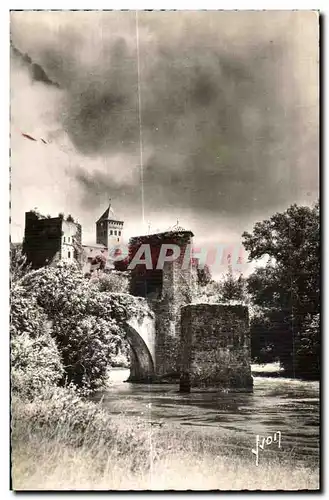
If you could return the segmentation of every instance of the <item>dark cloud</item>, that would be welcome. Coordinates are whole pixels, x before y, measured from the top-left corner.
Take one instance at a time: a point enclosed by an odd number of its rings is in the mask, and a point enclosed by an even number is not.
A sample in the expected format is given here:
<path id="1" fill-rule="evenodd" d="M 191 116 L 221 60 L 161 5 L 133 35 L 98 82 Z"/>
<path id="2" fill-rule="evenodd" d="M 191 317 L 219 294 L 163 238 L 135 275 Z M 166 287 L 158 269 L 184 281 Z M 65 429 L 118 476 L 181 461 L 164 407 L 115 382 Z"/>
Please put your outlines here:
<path id="1" fill-rule="evenodd" d="M 41 82 L 47 85 L 53 86 L 59 88 L 59 84 L 51 80 L 48 76 L 43 68 L 38 64 L 32 61 L 31 57 L 27 53 L 23 53 L 18 50 L 11 42 L 11 49 L 13 56 L 20 60 L 29 70 L 32 80 L 36 82 Z"/>
<path id="2" fill-rule="evenodd" d="M 139 203 L 140 191 L 135 187 L 139 184 L 137 178 L 133 185 L 124 182 L 119 183 L 115 180 L 115 176 L 111 177 L 105 172 L 88 173 L 88 172 L 79 167 L 75 167 L 75 177 L 82 188 L 82 195 L 81 204 L 82 202 L 87 209 L 89 207 L 100 206 L 109 194 L 113 200 L 119 200 L 120 198 L 121 205 L 127 204 L 129 206 Z"/>
<path id="3" fill-rule="evenodd" d="M 140 55 L 143 140 L 145 159 L 144 181 L 146 206 L 149 211 L 160 206 L 191 208 L 199 212 L 246 217 L 251 214 L 273 209 L 302 198 L 306 191 L 316 193 L 318 186 L 317 156 L 318 140 L 316 113 L 303 102 L 303 87 L 308 83 L 297 78 L 300 53 L 296 51 L 299 33 L 293 24 L 280 23 L 280 18 L 275 18 L 275 30 L 271 24 L 271 11 L 261 29 L 259 13 L 246 19 L 247 32 L 240 33 L 222 20 L 218 12 L 192 16 L 171 16 L 171 26 L 168 16 L 140 14 Z M 107 38 L 100 35 L 94 47 L 94 58 L 87 63 L 83 49 L 76 51 L 77 43 L 88 42 L 88 34 L 61 31 L 57 44 L 39 50 L 41 64 L 55 77 L 65 91 L 60 116 L 63 127 L 78 150 L 85 155 L 105 158 L 122 154 L 135 158 L 136 170 L 133 181 L 117 180 L 115 170 L 88 172 L 78 167 L 69 172 L 81 186 L 84 197 L 81 203 L 98 204 L 103 195 L 110 192 L 132 206 L 140 202 L 139 187 L 139 137 L 136 40 L 133 13 L 127 13 L 127 22 L 121 32 Z M 40 72 L 36 77 L 46 83 L 46 74 L 40 65 Z M 104 13 L 101 26 L 104 34 L 108 17 Z M 291 26 L 291 33 L 287 33 L 287 26 Z"/>

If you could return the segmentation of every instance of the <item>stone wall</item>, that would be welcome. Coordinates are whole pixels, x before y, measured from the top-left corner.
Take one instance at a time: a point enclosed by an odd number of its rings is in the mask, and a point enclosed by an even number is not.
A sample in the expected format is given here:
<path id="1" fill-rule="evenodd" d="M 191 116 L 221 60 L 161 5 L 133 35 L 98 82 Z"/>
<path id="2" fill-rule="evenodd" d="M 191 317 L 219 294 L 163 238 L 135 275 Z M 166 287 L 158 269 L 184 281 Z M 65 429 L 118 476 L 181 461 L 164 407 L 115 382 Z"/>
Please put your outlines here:
<path id="1" fill-rule="evenodd" d="M 241 391 L 252 391 L 253 383 L 251 372 L 250 342 L 248 308 L 241 305 L 204 304 L 191 304 L 181 308 L 181 370 L 180 391 L 189 392 L 191 388 L 206 388 L 225 389 Z"/>

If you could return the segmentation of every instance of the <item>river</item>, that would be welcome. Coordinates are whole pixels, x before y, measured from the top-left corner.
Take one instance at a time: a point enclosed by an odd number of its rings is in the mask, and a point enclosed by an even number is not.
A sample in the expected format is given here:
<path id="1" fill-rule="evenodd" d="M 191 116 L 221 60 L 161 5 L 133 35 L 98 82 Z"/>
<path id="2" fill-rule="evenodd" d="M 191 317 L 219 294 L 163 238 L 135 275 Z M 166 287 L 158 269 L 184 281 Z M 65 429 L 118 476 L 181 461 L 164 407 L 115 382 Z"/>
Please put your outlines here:
<path id="1" fill-rule="evenodd" d="M 115 369 L 111 371 L 109 388 L 96 396 L 97 401 L 102 399 L 102 404 L 114 414 L 137 415 L 155 423 L 184 426 L 209 432 L 221 433 L 228 446 L 250 449 L 255 442 L 256 434 L 265 437 L 277 431 L 282 431 L 282 447 L 288 452 L 301 459 L 312 458 L 316 459 L 319 453 L 319 383 L 283 378 L 254 377 L 254 390 L 253 394 L 233 393 L 194 392 L 189 394 L 179 394 L 177 385 L 151 385 L 126 383 L 130 370 Z"/>

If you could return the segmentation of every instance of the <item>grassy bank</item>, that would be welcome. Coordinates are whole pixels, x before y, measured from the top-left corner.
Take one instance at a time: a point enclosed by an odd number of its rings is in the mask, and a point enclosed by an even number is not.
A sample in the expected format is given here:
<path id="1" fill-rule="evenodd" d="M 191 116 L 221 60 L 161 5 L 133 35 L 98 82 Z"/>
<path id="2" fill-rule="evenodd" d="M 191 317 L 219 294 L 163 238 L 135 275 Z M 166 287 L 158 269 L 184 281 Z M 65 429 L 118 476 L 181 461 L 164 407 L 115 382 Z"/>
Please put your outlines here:
<path id="1" fill-rule="evenodd" d="M 179 489 L 203 490 L 216 489 L 229 490 L 254 489 L 271 490 L 293 490 L 304 489 L 313 490 L 318 488 L 318 463 L 298 463 L 294 458 L 277 455 L 267 457 L 256 467 L 253 455 L 249 452 L 229 448 L 212 436 L 179 427 L 165 426 L 159 428 L 139 419 L 125 416 L 116 419 L 93 403 L 87 403 L 64 391 L 58 391 L 46 400 L 23 403 L 19 400 L 14 400 L 12 410 L 12 477 L 14 490 L 98 490 Z"/>

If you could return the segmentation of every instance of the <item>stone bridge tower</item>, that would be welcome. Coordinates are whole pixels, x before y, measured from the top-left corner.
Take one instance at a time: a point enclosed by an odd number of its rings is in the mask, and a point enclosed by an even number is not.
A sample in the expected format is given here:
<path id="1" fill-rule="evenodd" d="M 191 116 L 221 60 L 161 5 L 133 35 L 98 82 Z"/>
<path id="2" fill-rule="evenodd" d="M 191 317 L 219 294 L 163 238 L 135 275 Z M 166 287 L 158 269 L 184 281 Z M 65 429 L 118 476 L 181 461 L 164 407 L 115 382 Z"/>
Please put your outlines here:
<path id="1" fill-rule="evenodd" d="M 144 297 L 155 314 L 155 372 L 157 377 L 164 380 L 169 379 L 179 380 L 180 366 L 180 323 L 181 307 L 192 302 L 192 292 L 194 284 L 194 276 L 192 270 L 192 261 L 190 257 L 193 235 L 192 231 L 178 230 L 133 238 L 130 240 L 129 257 L 130 263 L 142 245 L 149 245 L 152 259 L 152 268 L 148 270 L 146 265 L 140 264 L 131 270 L 130 294 L 137 296 Z M 161 248 L 167 245 L 167 255 L 170 255 L 170 249 L 174 244 L 180 251 L 179 255 L 172 261 L 165 261 L 163 266 L 159 270 L 157 265 Z"/>

